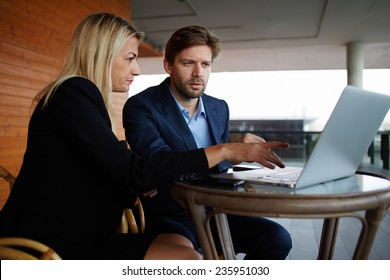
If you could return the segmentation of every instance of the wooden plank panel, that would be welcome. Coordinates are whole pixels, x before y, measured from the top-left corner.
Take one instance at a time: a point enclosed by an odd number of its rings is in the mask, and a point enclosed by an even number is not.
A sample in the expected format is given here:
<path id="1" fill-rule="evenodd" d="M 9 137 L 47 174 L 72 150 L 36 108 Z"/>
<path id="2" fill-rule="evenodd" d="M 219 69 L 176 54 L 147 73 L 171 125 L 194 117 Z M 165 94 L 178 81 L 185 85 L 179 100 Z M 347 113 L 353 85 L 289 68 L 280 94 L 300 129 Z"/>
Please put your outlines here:
<path id="1" fill-rule="evenodd" d="M 19 86 L 13 85 L 9 85 L 2 83 L 0 78 L 0 92 L 1 96 L 11 96 L 26 97 L 30 99 L 32 101 L 35 96 L 40 89 L 30 88 L 23 88 Z"/>
<path id="2" fill-rule="evenodd" d="M 33 78 L 35 82 L 36 81 L 40 83 L 46 84 L 47 80 L 52 80 L 57 74 L 57 72 L 56 72 L 48 73 L 43 73 L 39 71 L 34 71 L 34 69 L 29 69 L 25 67 L 20 67 L 9 65 L 1 64 L 0 71 L 0 76 L 5 75 L 13 76 L 17 76 L 22 79 L 29 79 Z"/>
<path id="3" fill-rule="evenodd" d="M 78 22 L 74 20 L 80 17 L 77 14 L 81 13 L 81 17 L 84 13 L 75 6 L 76 1 L 61 1 L 51 0 L 53 1 L 37 0 L 32 1 L 26 0 L 20 0 L 16 3 L 11 0 L 7 0 L 1 2 L 0 8 L 5 12 L 24 19 L 32 25 L 35 26 L 41 26 L 48 30 L 52 30 L 57 33 L 66 35 L 70 38 L 77 23 Z M 75 26 L 71 26 L 73 21 Z M 57 6 L 62 3 L 61 7 Z"/>
<path id="4" fill-rule="evenodd" d="M 0 141 L 1 145 L 0 148 L 6 149 L 8 148 L 17 147 L 26 146 L 27 140 L 27 138 L 25 137 L 0 137 Z"/>
<path id="5" fill-rule="evenodd" d="M 142 42 L 139 47 L 139 57 L 161 57 L 163 56 L 163 52 L 157 49 L 153 48 L 150 44 L 146 42 Z"/>
<path id="6" fill-rule="evenodd" d="M 43 30 L 38 26 L 34 26 L 34 30 L 28 27 L 32 25 L 21 20 L 13 18 L 7 13 L 6 16 L 0 18 L 0 30 L 2 33 L 2 39 L 12 45 L 21 46 L 26 49 L 34 51 L 38 53 L 45 54 L 62 57 L 66 54 L 68 45 L 69 45 L 69 40 L 64 40 L 60 34 L 53 34 L 52 31 Z M 22 28 L 14 28 L 16 24 Z M 9 22 L 5 22 L 6 19 Z"/>
<path id="7" fill-rule="evenodd" d="M 24 49 L 28 49 L 30 51 L 38 53 L 36 54 L 46 55 L 50 57 L 57 57 L 62 59 L 66 54 L 66 50 L 60 50 L 60 51 L 47 48 L 48 47 L 43 47 L 36 44 L 32 44 L 30 40 L 27 38 L 20 37 L 16 37 L 8 33 L 1 30 L 0 31 L 0 36 L 2 41 L 16 47 L 19 46 L 19 47 L 23 46 Z"/>
<path id="8" fill-rule="evenodd" d="M 0 137 L 27 137 L 27 134 L 28 130 L 26 126 L 26 128 L 14 127 L 7 127 L 1 126 L 0 129 Z"/>
<path id="9" fill-rule="evenodd" d="M 50 57 L 46 55 L 42 55 L 22 48 L 10 45 L 4 42 L 0 42 L 0 55 L 3 57 L 1 63 L 5 65 L 10 65 L 15 66 L 24 67 L 45 73 L 58 72 L 58 69 L 63 65 L 63 60 L 55 57 Z"/>
<path id="10" fill-rule="evenodd" d="M 19 117 L 30 117 L 30 110 L 25 109 L 27 108 L 12 107 L 6 106 L 1 106 L 0 104 L 0 113 L 2 116 Z M 1 124 L 0 126 L 1 128 Z"/>
<path id="11" fill-rule="evenodd" d="M 31 108 L 32 100 L 33 99 L 28 98 L 12 96 L 2 96 L 2 97 L 0 100 L 0 106 L 20 108 L 24 108 L 29 109 Z"/>
<path id="12" fill-rule="evenodd" d="M 75 28 L 82 18 L 93 12 L 107 11 L 130 20 L 130 0 L 97 0 L 93 1 L 85 0 L 78 1 L 74 0 L 67 1 L 59 0 L 0 0 L 0 7 L 0 149 L 0 162 L 6 166 L 12 173 L 17 174 L 21 166 L 26 145 L 28 125 L 31 114 L 31 103 L 37 92 L 57 75 L 68 50 L 70 41 Z M 120 115 L 124 101 L 120 100 L 118 104 L 115 100 L 115 107 Z"/>
<path id="13" fill-rule="evenodd" d="M 4 147 L 0 148 L 1 157 L 0 158 L 3 159 L 18 157 L 20 158 L 21 157 L 24 155 L 24 150 L 22 150 L 18 147 L 11 147 L 3 148 Z"/>
<path id="14" fill-rule="evenodd" d="M 46 29 L 65 35 L 63 27 L 64 25 L 71 26 L 71 28 L 67 28 L 66 32 L 69 32 L 67 37 L 70 37 L 79 21 L 89 13 L 103 11 L 110 12 L 123 17 L 129 20 L 130 18 L 129 7 L 130 9 L 130 3 L 126 1 L 78 1 L 60 1 L 56 0 L 48 1 L 38 1 L 40 0 L 29 3 L 32 1 L 20 1 L 23 2 L 22 9 L 20 3 L 15 4 L 11 1 L 4 1 L 3 9 L 16 16 L 25 18 L 30 21 L 35 25 L 46 26 Z M 57 23 L 52 25 L 47 25 L 47 22 Z"/>
<path id="15" fill-rule="evenodd" d="M 21 166 L 20 161 L 21 163 L 22 158 L 18 158 L 18 162 L 12 159 L 13 160 L 7 160 L 1 159 L 1 155 L 0 157 L 0 161 L 2 166 L 3 166 L 10 172 L 15 176 L 17 176 L 20 170 Z M 2 181 L 1 178 L 0 181 Z"/>
<path id="16" fill-rule="evenodd" d="M 30 89 L 34 89 L 38 91 L 42 88 L 51 80 L 50 77 L 46 77 L 46 82 L 45 80 L 41 81 L 35 80 L 33 76 L 26 78 L 22 78 L 18 76 L 12 75 L 7 74 L 9 73 L 4 72 L 4 75 L 3 72 L 0 76 L 0 84 L 3 85 L 7 85 L 12 86 L 19 87 L 22 89 L 26 88 Z M 1 70 L 1 66 L 0 64 L 0 68 Z M 0 91 L 1 93 L 1 88 Z"/>
<path id="17" fill-rule="evenodd" d="M 2 127 L 20 127 L 25 128 L 28 126 L 30 117 L 24 117 L 6 116 L 0 114 L 0 122 Z M 0 141 L 1 143 L 1 139 Z"/>
<path id="18" fill-rule="evenodd" d="M 22 164 L 23 156 L 21 157 L 14 157 L 11 159 L 5 159 L 0 156 L 0 160 L 3 166 L 7 166 L 7 170 L 8 170 L 12 173 L 17 175 L 19 171 Z"/>

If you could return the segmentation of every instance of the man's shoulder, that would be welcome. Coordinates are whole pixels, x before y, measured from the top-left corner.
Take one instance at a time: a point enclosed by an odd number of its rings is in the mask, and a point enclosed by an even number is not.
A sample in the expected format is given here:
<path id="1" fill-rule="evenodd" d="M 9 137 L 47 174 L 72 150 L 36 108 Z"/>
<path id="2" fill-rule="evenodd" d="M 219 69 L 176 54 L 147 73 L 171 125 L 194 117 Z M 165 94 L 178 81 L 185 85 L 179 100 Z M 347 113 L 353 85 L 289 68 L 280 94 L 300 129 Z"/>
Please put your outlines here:
<path id="1" fill-rule="evenodd" d="M 225 101 L 226 100 L 220 99 L 209 95 L 205 93 L 202 95 L 202 99 L 204 103 L 205 103 L 215 104 L 220 106 L 222 105 L 226 105 L 227 107 L 227 102 Z"/>
<path id="2" fill-rule="evenodd" d="M 157 90 L 155 89 L 159 86 L 152 86 L 150 87 L 149 87 L 130 97 L 130 98 L 134 99 L 139 98 L 149 97 L 147 96 L 153 95 L 153 93 Z"/>
<path id="3" fill-rule="evenodd" d="M 126 103 L 126 104 L 143 103 L 149 103 L 156 99 L 156 95 L 157 89 L 155 89 L 159 86 L 152 86 L 134 95 L 129 97 Z"/>
<path id="4" fill-rule="evenodd" d="M 166 91 L 169 91 L 169 87 L 168 89 L 163 81 L 161 84 L 157 85 L 151 86 L 138 93 L 133 96 L 130 97 L 129 100 L 138 101 L 143 101 L 141 100 L 149 101 L 157 99 L 160 99 L 163 94 L 165 94 Z"/>

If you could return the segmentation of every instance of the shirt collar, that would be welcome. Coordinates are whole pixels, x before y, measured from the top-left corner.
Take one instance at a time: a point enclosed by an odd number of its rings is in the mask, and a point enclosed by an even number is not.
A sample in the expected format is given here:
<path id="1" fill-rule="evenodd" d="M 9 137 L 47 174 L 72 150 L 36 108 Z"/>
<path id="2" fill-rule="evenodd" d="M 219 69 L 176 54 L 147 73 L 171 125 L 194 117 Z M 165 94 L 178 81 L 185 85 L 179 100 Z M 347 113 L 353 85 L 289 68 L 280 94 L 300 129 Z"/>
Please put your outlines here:
<path id="1" fill-rule="evenodd" d="M 196 121 L 198 117 L 203 114 L 205 119 L 207 117 L 203 102 L 202 96 L 199 98 L 198 107 L 193 117 Z M 170 92 L 176 103 L 183 115 L 184 116 L 189 120 L 189 111 L 184 108 L 178 101 L 174 95 L 171 88 L 170 86 Z"/>

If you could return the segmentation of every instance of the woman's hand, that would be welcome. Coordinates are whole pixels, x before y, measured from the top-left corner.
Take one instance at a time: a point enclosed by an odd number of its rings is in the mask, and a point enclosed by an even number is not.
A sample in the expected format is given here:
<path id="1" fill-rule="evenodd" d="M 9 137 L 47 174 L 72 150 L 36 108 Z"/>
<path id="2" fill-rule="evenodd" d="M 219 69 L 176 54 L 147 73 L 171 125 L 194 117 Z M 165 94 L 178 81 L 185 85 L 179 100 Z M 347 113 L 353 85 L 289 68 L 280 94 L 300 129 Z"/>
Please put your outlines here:
<path id="1" fill-rule="evenodd" d="M 261 137 L 251 133 L 245 133 L 235 141 L 237 142 L 235 143 L 262 143 L 266 142 L 265 139 L 264 139 Z"/>
<path id="2" fill-rule="evenodd" d="M 264 138 L 261 137 L 251 133 L 245 133 L 239 137 L 236 141 L 236 143 L 264 143 L 266 142 Z M 233 165 L 235 165 L 240 163 L 243 161 L 231 161 Z"/>
<path id="3" fill-rule="evenodd" d="M 156 195 L 157 195 L 158 191 L 157 193 L 157 189 L 153 189 L 153 190 L 143 193 L 143 196 L 146 197 L 152 198 L 153 197 Z"/>
<path id="4" fill-rule="evenodd" d="M 272 169 L 276 166 L 284 168 L 285 166 L 282 160 L 272 150 L 276 148 L 285 148 L 289 147 L 289 143 L 272 141 L 267 142 L 258 141 L 254 143 L 229 143 L 212 146 L 205 148 L 205 152 L 207 157 L 210 168 L 214 166 L 220 162 L 224 160 L 228 160 L 233 163 L 246 162 L 255 162 L 259 163 L 264 166 Z"/>

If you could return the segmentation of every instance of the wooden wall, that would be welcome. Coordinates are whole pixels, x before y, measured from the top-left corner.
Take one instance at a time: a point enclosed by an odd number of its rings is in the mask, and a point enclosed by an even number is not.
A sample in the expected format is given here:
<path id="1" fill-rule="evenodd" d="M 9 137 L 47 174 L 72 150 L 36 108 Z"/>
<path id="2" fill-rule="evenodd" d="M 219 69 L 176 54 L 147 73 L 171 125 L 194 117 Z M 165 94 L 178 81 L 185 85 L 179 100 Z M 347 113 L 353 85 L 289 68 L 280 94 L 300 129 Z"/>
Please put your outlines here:
<path id="1" fill-rule="evenodd" d="M 27 137 L 27 128 L 30 115 L 30 107 L 34 96 L 40 89 L 57 75 L 67 51 L 73 31 L 82 18 L 93 12 L 110 12 L 131 21 L 131 0 L 70 0 L 66 1 L 60 0 L 0 0 L 0 163 L 16 176 L 19 172 L 25 149 Z M 127 98 L 125 94 L 115 94 L 114 101 L 118 121 L 118 128 L 122 129 L 121 120 L 121 113 L 123 105 Z M 157 56 L 162 54 L 154 51 L 149 45 L 143 45 L 140 49 L 140 56 Z M 0 207 L 8 196 L 7 187 L 4 180 L 0 180 Z M 124 139 L 124 131 L 118 130 L 118 138 Z"/>

